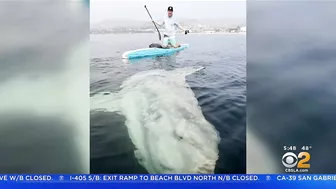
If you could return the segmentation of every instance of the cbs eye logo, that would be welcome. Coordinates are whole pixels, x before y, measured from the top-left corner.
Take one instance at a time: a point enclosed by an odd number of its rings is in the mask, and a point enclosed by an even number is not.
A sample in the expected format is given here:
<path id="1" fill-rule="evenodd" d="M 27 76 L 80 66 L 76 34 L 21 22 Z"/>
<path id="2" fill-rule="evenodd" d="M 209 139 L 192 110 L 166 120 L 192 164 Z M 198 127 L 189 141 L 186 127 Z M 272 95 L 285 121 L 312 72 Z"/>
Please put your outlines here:
<path id="1" fill-rule="evenodd" d="M 297 155 L 292 152 L 288 152 L 284 154 L 282 158 L 282 164 L 287 168 L 294 168 L 296 165 L 298 169 L 299 168 L 306 168 L 304 169 L 310 168 L 310 164 L 308 163 L 310 159 L 310 154 L 307 152 L 301 152 Z"/>

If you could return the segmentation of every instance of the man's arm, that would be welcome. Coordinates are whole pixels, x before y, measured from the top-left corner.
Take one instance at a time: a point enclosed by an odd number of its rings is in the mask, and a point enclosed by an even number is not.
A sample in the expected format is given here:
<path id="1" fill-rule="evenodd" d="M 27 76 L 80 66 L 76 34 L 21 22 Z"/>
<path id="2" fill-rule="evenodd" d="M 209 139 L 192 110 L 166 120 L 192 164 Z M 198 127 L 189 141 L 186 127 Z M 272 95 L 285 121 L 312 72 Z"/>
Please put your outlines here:
<path id="1" fill-rule="evenodd" d="M 176 23 L 174 24 L 181 30 L 185 31 L 186 29 L 183 28 L 180 24 Z"/>
<path id="2" fill-rule="evenodd" d="M 186 29 L 181 26 L 180 24 L 176 23 L 174 24 L 181 30 L 185 31 L 185 34 L 188 34 L 189 32 L 190 31 Z"/>
<path id="3" fill-rule="evenodd" d="M 163 21 L 160 23 L 153 21 L 153 24 L 154 22 L 157 26 L 162 27 L 164 26 L 164 21 Z"/>

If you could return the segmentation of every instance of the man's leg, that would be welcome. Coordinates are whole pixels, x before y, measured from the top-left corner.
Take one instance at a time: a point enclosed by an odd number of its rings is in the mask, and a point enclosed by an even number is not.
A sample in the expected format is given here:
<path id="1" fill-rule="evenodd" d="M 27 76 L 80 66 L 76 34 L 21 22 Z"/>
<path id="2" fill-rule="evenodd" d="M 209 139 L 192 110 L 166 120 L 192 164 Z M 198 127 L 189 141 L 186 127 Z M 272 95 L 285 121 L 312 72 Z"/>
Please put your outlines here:
<path id="1" fill-rule="evenodd" d="M 169 37 L 164 37 L 163 40 L 162 44 L 163 48 L 167 48 L 169 43 Z"/>
<path id="2" fill-rule="evenodd" d="M 169 36 L 169 41 L 171 45 L 175 48 L 177 48 L 181 46 L 177 44 L 175 36 L 171 36 L 170 38 Z"/>

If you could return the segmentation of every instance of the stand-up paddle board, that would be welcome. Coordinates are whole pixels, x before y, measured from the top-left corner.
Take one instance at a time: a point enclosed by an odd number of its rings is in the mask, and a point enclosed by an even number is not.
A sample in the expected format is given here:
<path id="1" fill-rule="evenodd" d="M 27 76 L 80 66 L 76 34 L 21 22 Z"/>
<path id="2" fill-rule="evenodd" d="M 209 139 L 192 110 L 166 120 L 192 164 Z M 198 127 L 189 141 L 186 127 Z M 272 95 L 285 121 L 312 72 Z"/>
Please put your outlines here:
<path id="1" fill-rule="evenodd" d="M 177 48 L 156 48 L 158 47 L 150 48 L 146 48 L 129 51 L 127 51 L 122 54 L 122 58 L 125 59 L 134 59 L 148 57 L 162 56 L 169 55 L 174 53 L 185 49 L 189 47 L 189 44 L 181 44 L 181 46 Z"/>

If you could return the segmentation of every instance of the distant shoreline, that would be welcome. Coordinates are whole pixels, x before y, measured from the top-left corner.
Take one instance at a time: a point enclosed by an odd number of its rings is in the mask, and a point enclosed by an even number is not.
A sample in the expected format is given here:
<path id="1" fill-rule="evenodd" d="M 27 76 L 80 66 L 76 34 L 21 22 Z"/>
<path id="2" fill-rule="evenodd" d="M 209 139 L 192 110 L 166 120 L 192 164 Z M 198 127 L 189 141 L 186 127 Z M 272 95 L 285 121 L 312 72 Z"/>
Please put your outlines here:
<path id="1" fill-rule="evenodd" d="M 231 32 L 233 33 L 225 32 L 216 32 L 212 33 L 198 32 L 200 33 L 194 32 L 196 33 L 189 33 L 192 34 L 231 34 L 229 35 L 234 34 L 245 34 L 248 32 Z"/>
<path id="2" fill-rule="evenodd" d="M 192 32 L 188 35 L 192 35 L 196 34 L 201 35 L 202 33 L 202 35 L 206 34 L 217 35 L 215 34 L 220 35 L 226 34 L 229 35 L 238 35 L 236 34 L 246 35 L 247 32 L 230 32 L 232 33 L 228 32 L 212 32 L 214 33 L 208 32 L 210 33 L 204 32 Z M 119 32 L 121 33 L 115 32 L 110 32 L 106 33 L 90 33 L 90 35 L 99 35 L 116 34 L 130 34 L 128 35 L 137 34 L 153 34 L 155 33 L 147 32 L 137 32 L 133 33 Z M 178 35 L 182 35 L 184 33 L 178 33 Z"/>

